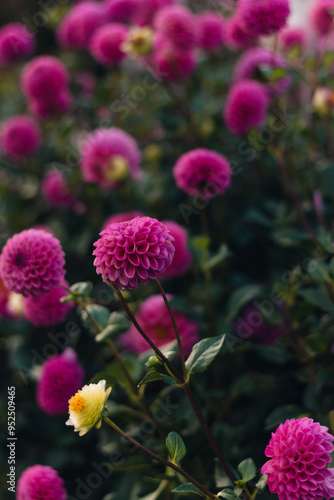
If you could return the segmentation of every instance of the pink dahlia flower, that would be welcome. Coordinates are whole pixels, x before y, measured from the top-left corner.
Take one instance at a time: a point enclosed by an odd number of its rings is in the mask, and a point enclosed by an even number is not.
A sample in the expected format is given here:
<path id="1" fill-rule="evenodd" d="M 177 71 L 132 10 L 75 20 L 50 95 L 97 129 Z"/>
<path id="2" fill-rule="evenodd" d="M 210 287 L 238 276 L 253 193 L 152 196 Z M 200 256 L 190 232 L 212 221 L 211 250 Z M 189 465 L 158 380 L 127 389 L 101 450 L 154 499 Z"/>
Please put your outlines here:
<path id="1" fill-rule="evenodd" d="M 279 39 L 281 46 L 285 49 L 289 49 L 292 47 L 304 47 L 306 42 L 306 33 L 305 29 L 296 27 L 287 27 L 282 29 L 279 33 Z"/>
<path id="2" fill-rule="evenodd" d="M 175 48 L 175 49 L 188 51 L 195 48 L 197 44 L 197 26 L 196 19 L 192 12 L 188 9 L 179 5 L 170 5 L 172 6 L 167 6 L 159 10 L 154 18 L 153 24 L 156 31 L 163 37 L 170 41 Z"/>
<path id="3" fill-rule="evenodd" d="M 187 272 L 191 266 L 193 258 L 189 250 L 188 245 L 188 234 L 186 230 L 176 222 L 168 220 L 164 220 L 166 221 L 162 221 L 165 226 L 170 232 L 174 239 L 175 254 L 173 260 L 171 264 L 161 276 L 161 279 L 168 279 L 181 276 Z"/>
<path id="4" fill-rule="evenodd" d="M 0 256 L 0 273 L 5 284 L 8 289 L 27 297 L 31 295 L 35 297 L 48 292 L 59 285 L 65 274 L 64 266 L 65 262 L 64 257 L 64 253 L 58 240 L 50 233 L 46 231 L 37 229 L 29 229 L 15 235 L 9 239 L 4 247 Z"/>
<path id="5" fill-rule="evenodd" d="M 34 99 L 28 99 L 28 104 L 30 111 L 40 119 L 45 119 L 62 115 L 66 113 L 70 109 L 72 101 L 71 95 L 67 89 L 65 89 L 56 94 L 48 97 L 50 98 Z"/>
<path id="6" fill-rule="evenodd" d="M 125 179 L 129 176 L 135 180 L 139 180 L 141 176 L 140 162 L 141 160 L 141 154 L 136 142 L 131 136 L 122 130 L 117 128 L 106 129 L 102 128 L 96 130 L 88 136 L 83 145 L 81 151 L 81 167 L 85 181 L 96 183 L 102 188 L 107 189 L 113 189 L 117 187 L 121 181 Z"/>
<path id="7" fill-rule="evenodd" d="M 237 82 L 243 80 L 247 80 L 256 79 L 256 77 L 261 76 L 261 68 L 274 70 L 276 68 L 281 68 L 286 69 L 288 66 L 284 58 L 268 49 L 259 47 L 252 48 L 243 54 L 236 65 L 233 76 L 233 82 Z M 271 84 L 272 91 L 275 95 L 279 95 L 288 89 L 291 83 L 291 77 L 285 75 Z"/>
<path id="8" fill-rule="evenodd" d="M 157 76 L 168 81 L 177 81 L 185 79 L 193 73 L 197 65 L 197 60 L 194 51 L 177 50 L 170 41 L 159 35 L 156 37 L 152 59 L 153 69 Z"/>
<path id="9" fill-rule="evenodd" d="M 59 170 L 53 169 L 47 173 L 44 177 L 42 181 L 41 187 L 43 196 L 48 202 L 51 206 L 56 207 L 70 207 L 76 204 L 76 200 L 70 190 L 65 174 Z"/>
<path id="10" fill-rule="evenodd" d="M 265 316 L 256 305 L 249 305 L 243 313 L 241 317 L 239 317 L 234 321 L 233 326 L 237 333 L 239 338 L 256 342 L 263 345 L 270 346 L 276 343 L 278 339 L 282 336 L 282 331 L 278 327 L 268 324 Z"/>
<path id="11" fill-rule="evenodd" d="M 290 13 L 289 0 L 239 0 L 237 8 L 238 14 L 247 30 L 257 35 L 267 35 L 278 31 L 284 26 Z"/>
<path id="12" fill-rule="evenodd" d="M 140 8 L 138 9 L 137 14 L 135 19 L 135 23 L 141 26 L 148 25 L 152 24 L 153 19 L 156 13 L 162 8 L 166 6 L 172 5 L 177 2 L 174 0 L 145 0 L 145 2 L 142 1 L 140 4 Z"/>
<path id="13" fill-rule="evenodd" d="M 206 51 L 213 51 L 220 48 L 224 44 L 226 36 L 225 33 L 226 27 L 224 18 L 218 14 L 211 12 L 204 12 L 199 14 L 197 18 L 197 31 L 198 35 L 197 38 L 198 46 Z"/>
<path id="14" fill-rule="evenodd" d="M 61 355 L 57 355 L 50 358 L 43 364 L 41 375 L 37 388 L 37 399 L 39 407 L 46 413 L 53 415 L 60 415 L 68 413 L 68 400 L 82 387 L 84 380 L 84 372 L 83 368 L 77 359 L 77 355 L 73 349 L 67 348 Z"/>
<path id="15" fill-rule="evenodd" d="M 267 484 L 271 493 L 277 493 L 279 500 L 320 500 L 333 498 L 334 490 L 334 469 L 328 469 L 327 466 L 332 460 L 330 455 L 333 451 L 333 443 L 334 437 L 328 433 L 328 428 L 323 426 L 309 418 L 304 418 L 287 420 L 277 428 L 265 450 L 265 455 L 271 459 L 261 468 L 262 474 L 268 474 Z"/>
<path id="16" fill-rule="evenodd" d="M 105 14 L 109 22 L 116 23 L 120 23 L 133 24 L 135 18 L 138 11 L 141 7 L 140 0 L 105 0 L 104 4 Z"/>
<path id="17" fill-rule="evenodd" d="M 95 257 L 94 263 L 97 273 L 102 275 L 103 281 L 109 280 L 115 284 L 117 288 L 133 289 L 137 288 L 139 283 L 146 285 L 150 279 L 155 279 L 160 277 L 171 263 L 174 256 L 175 248 L 173 244 L 174 239 L 166 227 L 158 220 L 147 217 L 137 217 L 129 221 L 110 225 L 100 233 L 101 238 L 94 244 L 96 248 L 93 253 Z"/>
<path id="18" fill-rule="evenodd" d="M 33 33 L 23 24 L 19 23 L 11 23 L 4 26 L 0 29 L 0 63 L 4 65 L 11 64 L 19 60 L 27 58 L 32 54 L 35 48 L 35 41 Z"/>
<path id="19" fill-rule="evenodd" d="M 54 288 L 47 293 L 37 296 L 39 297 L 30 296 L 24 298 L 24 312 L 27 319 L 36 326 L 52 326 L 60 322 L 64 321 L 68 313 L 73 307 L 74 303 L 63 303 L 59 300 L 68 293 L 64 290 L 63 286 L 68 288 L 70 286 L 64 279 L 59 287 Z"/>
<path id="20" fill-rule="evenodd" d="M 62 20 L 58 28 L 57 35 L 58 41 L 61 46 L 68 48 L 83 50 L 88 49 L 91 38 L 96 30 L 106 22 L 103 4 L 98 2 L 88 0 L 79 3 L 73 6 L 67 14 Z"/>
<path id="21" fill-rule="evenodd" d="M 62 91 L 67 88 L 69 81 L 69 76 L 65 65 L 58 59 L 52 56 L 44 55 L 35 58 L 24 67 L 22 74 L 22 90 L 26 97 L 40 101 L 41 100 L 49 100 L 58 95 Z"/>
<path id="22" fill-rule="evenodd" d="M 191 196 L 195 196 L 202 192 L 206 200 L 215 196 L 224 194 L 231 182 L 232 172 L 230 165 L 226 158 L 214 151 L 203 149 L 196 149 L 182 155 L 174 166 L 173 173 L 177 186 Z"/>
<path id="23" fill-rule="evenodd" d="M 19 479 L 17 486 L 17 500 L 67 500 L 67 493 L 65 489 L 63 480 L 59 476 L 57 472 L 52 468 L 48 466 L 35 465 L 30 467 L 29 467 L 24 471 Z"/>
<path id="24" fill-rule="evenodd" d="M 111 65 L 120 63 L 127 55 L 122 49 L 122 44 L 127 40 L 128 34 L 128 29 L 125 25 L 118 23 L 112 23 L 103 26 L 98 29 L 93 36 L 90 43 L 90 52 L 97 61 L 103 64 Z"/>
<path id="25" fill-rule="evenodd" d="M 310 12 L 310 21 L 312 25 L 319 35 L 325 35 L 329 33 L 333 29 L 333 25 L 334 13 L 333 15 L 334 7 L 334 0 L 317 0 L 312 6 Z"/>
<path id="26" fill-rule="evenodd" d="M 264 125 L 267 115 L 267 111 L 269 103 L 269 95 L 267 89 L 259 83 L 251 80 L 243 80 L 234 84 L 231 88 L 227 96 L 224 112 L 224 116 L 227 127 L 231 132 L 241 135 L 245 133 L 251 128 L 257 128 Z"/>
<path id="27" fill-rule="evenodd" d="M 243 24 L 241 19 L 239 15 L 235 15 L 226 22 L 226 43 L 233 48 L 240 49 L 246 49 L 251 47 L 255 45 L 258 41 L 258 36 L 251 32 L 246 29 Z"/>
<path id="28" fill-rule="evenodd" d="M 0 144 L 4 154 L 10 158 L 15 159 L 25 158 L 35 154 L 40 149 L 42 142 L 41 132 L 38 125 L 34 119 L 28 116 L 22 115 L 16 115 L 3 122 L 0 131 Z"/>
<path id="29" fill-rule="evenodd" d="M 141 305 L 136 317 L 137 321 L 151 340 L 159 347 L 176 340 L 175 334 L 170 317 L 168 313 L 163 299 L 161 295 L 154 295 L 145 300 Z M 199 327 L 198 323 L 172 307 L 172 309 L 180 335 L 184 351 L 186 356 L 190 353 L 192 347 L 199 339 Z M 141 353 L 150 349 L 149 345 L 136 329 L 133 324 L 128 331 L 120 337 L 125 348 L 132 352 Z M 172 296 L 168 295 L 168 301 L 172 300 Z"/>
<path id="30" fill-rule="evenodd" d="M 130 211 L 132 212 L 128 212 L 115 214 L 109 217 L 105 222 L 103 226 L 103 229 L 105 229 L 111 224 L 119 223 L 128 221 L 133 219 L 136 217 L 142 217 L 145 215 L 138 211 Z"/>

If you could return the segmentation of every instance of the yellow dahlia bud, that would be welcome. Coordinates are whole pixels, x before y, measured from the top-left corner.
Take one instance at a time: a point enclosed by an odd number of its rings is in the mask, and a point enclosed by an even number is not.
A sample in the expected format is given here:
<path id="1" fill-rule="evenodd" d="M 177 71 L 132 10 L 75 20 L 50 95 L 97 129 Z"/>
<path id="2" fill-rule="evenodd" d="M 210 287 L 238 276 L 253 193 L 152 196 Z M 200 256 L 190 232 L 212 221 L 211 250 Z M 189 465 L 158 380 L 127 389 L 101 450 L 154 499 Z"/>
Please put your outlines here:
<path id="1" fill-rule="evenodd" d="M 137 27 L 130 30 L 129 35 L 127 41 L 122 44 L 122 50 L 130 55 L 134 57 L 148 55 L 152 51 L 153 43 L 153 32 L 151 28 L 147 27 Z"/>
<path id="2" fill-rule="evenodd" d="M 106 380 L 102 380 L 97 384 L 92 384 L 86 385 L 73 396 L 69 401 L 69 418 L 66 423 L 66 425 L 74 425 L 74 432 L 79 432 L 79 437 L 85 434 L 93 427 L 100 428 L 102 421 L 102 416 L 106 402 L 111 391 L 111 387 L 106 389 Z"/>

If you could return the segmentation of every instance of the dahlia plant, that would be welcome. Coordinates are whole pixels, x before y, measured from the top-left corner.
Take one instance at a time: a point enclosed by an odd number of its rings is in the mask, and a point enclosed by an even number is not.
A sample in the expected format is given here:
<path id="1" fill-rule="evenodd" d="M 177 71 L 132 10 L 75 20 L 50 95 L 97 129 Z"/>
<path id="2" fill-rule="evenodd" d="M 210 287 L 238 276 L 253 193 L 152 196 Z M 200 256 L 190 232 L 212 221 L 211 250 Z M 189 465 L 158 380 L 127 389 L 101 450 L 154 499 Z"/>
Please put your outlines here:
<path id="1" fill-rule="evenodd" d="M 295 22 L 294 0 L 200 0 L 86 0 L 43 3 L 27 0 L 23 11 L 5 0 L 0 33 L 0 327 L 1 387 L 8 396 L 0 403 L 8 424 L 5 437 L 7 457 L 1 470 L 0 497 L 24 500 L 166 500 L 188 498 L 240 500 L 329 500 L 334 498 L 334 396 L 333 389 L 334 321 L 333 144 L 334 116 L 333 61 L 334 39 L 334 0 L 314 0 L 300 25 Z"/>

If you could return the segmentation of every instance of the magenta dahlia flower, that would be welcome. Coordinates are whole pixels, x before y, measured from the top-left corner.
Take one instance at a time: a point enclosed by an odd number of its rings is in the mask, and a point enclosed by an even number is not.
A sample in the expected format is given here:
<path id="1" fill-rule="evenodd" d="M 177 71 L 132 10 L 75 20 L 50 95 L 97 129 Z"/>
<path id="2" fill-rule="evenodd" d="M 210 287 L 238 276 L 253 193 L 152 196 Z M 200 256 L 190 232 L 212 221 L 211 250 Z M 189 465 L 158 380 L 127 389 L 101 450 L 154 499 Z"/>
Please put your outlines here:
<path id="1" fill-rule="evenodd" d="M 43 364 L 41 374 L 37 388 L 37 399 L 39 407 L 46 413 L 52 415 L 60 415 L 68 413 L 68 401 L 82 386 L 84 382 L 84 369 L 78 361 L 75 351 L 68 347 L 62 354 L 51 357 Z"/>
<path id="2" fill-rule="evenodd" d="M 188 245 L 188 234 L 186 230 L 176 222 L 170 220 L 162 221 L 165 226 L 170 232 L 174 239 L 175 254 L 172 263 L 167 268 L 165 272 L 161 275 L 161 279 L 168 279 L 181 276 L 185 274 L 189 269 L 192 263 L 193 259 L 192 255 L 189 250 Z"/>
<path id="3" fill-rule="evenodd" d="M 286 69 L 288 67 L 287 63 L 283 57 L 273 52 L 269 49 L 259 47 L 255 47 L 248 50 L 241 56 L 235 67 L 233 78 L 233 82 L 237 82 L 243 80 L 250 80 L 255 79 L 259 76 L 261 76 L 261 68 L 274 70 L 276 68 L 282 68 Z M 291 76 L 287 75 L 274 81 L 270 86 L 270 88 L 274 95 L 279 95 L 288 89 L 291 83 Z"/>
<path id="4" fill-rule="evenodd" d="M 4 247 L 0 256 L 0 273 L 7 288 L 26 297 L 31 296 L 38 296 L 48 292 L 59 285 L 65 274 L 64 266 L 65 262 L 64 257 L 64 253 L 59 241 L 50 233 L 46 231 L 38 229 L 29 229 L 15 235 L 9 239 Z"/>
<path id="5" fill-rule="evenodd" d="M 246 49 L 251 47 L 255 45 L 258 41 L 258 36 L 255 34 L 247 30 L 243 24 L 241 18 L 237 15 L 233 15 L 226 23 L 226 43 L 233 48 L 240 49 Z"/>
<path id="6" fill-rule="evenodd" d="M 279 500 L 320 500 L 333 498 L 334 492 L 334 469 L 328 469 L 327 466 L 332 460 L 330 455 L 333 451 L 333 443 L 334 437 L 328 433 L 328 428 L 323 426 L 309 418 L 303 418 L 287 420 L 277 428 L 265 450 L 265 455 L 271 459 L 261 468 L 262 474 L 268 474 L 267 484 L 272 493 L 277 493 Z"/>
<path id="7" fill-rule="evenodd" d="M 127 55 L 122 49 L 122 44 L 127 40 L 128 34 L 128 28 L 124 25 L 120 23 L 110 23 L 99 28 L 94 34 L 90 43 L 90 51 L 94 58 L 99 62 L 106 65 L 111 65 L 120 63 Z"/>
<path id="8" fill-rule="evenodd" d="M 39 297 L 30 296 L 24 298 L 24 309 L 25 317 L 32 323 L 37 326 L 52 326 L 60 322 L 64 321 L 68 313 L 74 306 L 73 302 L 65 303 L 60 302 L 60 299 L 68 294 L 63 287 L 69 287 L 69 284 L 64 280 L 61 281 L 61 286 L 54 288 L 47 293 L 37 296 Z"/>
<path id="9" fill-rule="evenodd" d="M 163 299 L 161 295 L 154 295 L 143 301 L 136 316 L 138 322 L 148 336 L 156 346 L 160 347 L 176 340 L 174 329 Z M 199 326 L 197 322 L 189 318 L 184 314 L 176 310 L 172 306 L 172 311 L 179 331 L 185 355 L 189 354 L 193 346 L 199 339 Z M 145 340 L 138 332 L 133 324 L 128 331 L 121 336 L 122 342 L 126 349 L 140 354 L 150 349 L 149 345 Z M 168 301 L 172 300 L 173 296 L 167 295 Z"/>
<path id="10" fill-rule="evenodd" d="M 135 23 L 141 26 L 148 25 L 152 24 L 155 14 L 162 8 L 176 3 L 176 0 L 145 0 L 145 2 L 141 1 L 140 6 L 137 12 L 135 19 Z"/>
<path id="11" fill-rule="evenodd" d="M 334 7 L 334 0 L 318 0 L 312 4 L 310 12 L 310 21 L 312 25 L 319 35 L 325 35 L 329 33 L 333 28 L 333 21 L 334 17 L 333 13 Z"/>
<path id="12" fill-rule="evenodd" d="M 106 129 L 102 128 L 96 130 L 88 136 L 83 145 L 81 151 L 81 159 L 80 163 L 85 181 L 96 183 L 102 188 L 107 189 L 113 189 L 117 187 L 121 181 L 125 180 L 129 176 L 135 180 L 139 180 L 141 176 L 140 162 L 141 160 L 141 154 L 136 142 L 131 136 L 122 130 L 117 128 Z"/>
<path id="13" fill-rule="evenodd" d="M 38 465 L 33 465 L 35 466 L 28 467 L 22 474 L 19 479 L 17 486 L 17 500 L 67 500 L 67 493 L 65 489 L 63 480 L 59 476 L 57 471 L 48 466 Z"/>
<path id="14" fill-rule="evenodd" d="M 16 159 L 25 158 L 35 154 L 40 149 L 42 142 L 41 132 L 37 123 L 33 118 L 23 115 L 15 115 L 3 122 L 0 131 L 0 146 L 5 155 L 12 159 Z"/>
<path id="15" fill-rule="evenodd" d="M 104 4 L 105 14 L 108 22 L 115 23 L 120 23 L 133 24 L 139 8 L 141 9 L 140 0 L 105 0 Z"/>
<path id="16" fill-rule="evenodd" d="M 239 16 L 247 30 L 257 35 L 267 35 L 278 31 L 284 26 L 290 13 L 289 0 L 239 0 L 237 10 Z"/>
<path id="17" fill-rule="evenodd" d="M 128 221 L 133 219 L 136 217 L 144 217 L 144 214 L 138 211 L 130 211 L 132 212 L 127 212 L 115 214 L 111 216 L 105 221 L 103 225 L 103 229 L 105 229 L 111 224 L 119 223 Z"/>
<path id="18" fill-rule="evenodd" d="M 71 207 L 76 204 L 76 200 L 71 191 L 67 179 L 65 175 L 62 171 L 55 169 L 50 171 L 43 177 L 41 185 L 42 194 L 51 206 L 56 207 Z"/>
<path id="19" fill-rule="evenodd" d="M 4 65 L 11 64 L 19 60 L 27 58 L 32 54 L 35 48 L 35 39 L 33 34 L 24 24 L 18 23 L 11 23 L 4 26 L 0 29 L 0 63 Z"/>
<path id="20" fill-rule="evenodd" d="M 267 111 L 270 99 L 268 91 L 266 87 L 257 82 L 250 80 L 243 80 L 234 84 L 231 88 L 227 96 L 224 112 L 224 116 L 227 127 L 231 132 L 241 135 L 245 133 L 251 128 L 257 128 L 264 125 L 267 115 Z"/>
<path id="21" fill-rule="evenodd" d="M 175 248 L 173 244 L 174 239 L 166 227 L 158 220 L 147 217 L 137 217 L 129 221 L 110 225 L 100 233 L 101 238 L 93 245 L 97 248 L 92 252 L 95 257 L 94 263 L 97 273 L 102 275 L 103 281 L 107 282 L 109 280 L 114 283 L 117 288 L 133 289 L 137 288 L 139 283 L 146 285 L 150 279 L 155 279 L 160 277 L 171 263 L 174 256 Z"/>
<path id="22" fill-rule="evenodd" d="M 62 115 L 66 113 L 70 108 L 72 103 L 72 99 L 70 94 L 68 90 L 64 89 L 58 93 L 51 96 L 49 98 L 35 99 L 32 98 L 28 99 L 28 104 L 30 111 L 40 119 L 45 119 Z"/>
<path id="23" fill-rule="evenodd" d="M 157 76 L 167 81 L 177 81 L 182 80 L 190 76 L 196 68 L 197 64 L 197 59 L 194 51 L 177 50 L 170 41 L 160 35 L 157 35 L 154 45 L 154 51 L 152 55 L 152 59 L 153 69 Z"/>
<path id="24" fill-rule="evenodd" d="M 64 47 L 69 48 L 83 50 L 88 49 L 91 38 L 96 30 L 106 22 L 105 15 L 105 10 L 103 4 L 98 2 L 87 0 L 89 1 L 83 1 L 72 7 L 62 20 L 57 31 L 57 36 L 59 44 Z"/>
<path id="25" fill-rule="evenodd" d="M 270 346 L 276 343 L 282 335 L 282 330 L 276 326 L 268 324 L 265 316 L 256 305 L 251 304 L 243 313 L 242 316 L 238 317 L 233 323 L 233 326 L 236 331 L 239 338 L 246 340 L 254 341 L 262 345 Z"/>
<path id="26" fill-rule="evenodd" d="M 224 194 L 231 182 L 232 172 L 230 165 L 227 159 L 217 152 L 205 149 L 196 149 L 182 155 L 174 166 L 173 173 L 177 186 L 191 196 L 195 196 L 202 193 L 207 200 L 215 196 Z"/>
<path id="27" fill-rule="evenodd" d="M 279 35 L 279 39 L 281 46 L 285 49 L 289 49 L 292 47 L 304 47 L 306 42 L 306 32 L 304 28 L 294 27 L 287 27 L 280 30 Z"/>
<path id="28" fill-rule="evenodd" d="M 197 42 L 199 47 L 206 51 L 213 51 L 220 48 L 224 44 L 226 37 L 225 30 L 226 32 L 226 24 L 224 18 L 218 14 L 213 12 L 203 12 L 197 16 Z"/>
<path id="29" fill-rule="evenodd" d="M 175 49 L 188 51 L 194 49 L 197 44 L 197 27 L 196 18 L 190 10 L 180 5 L 170 5 L 172 6 L 167 6 L 159 10 L 154 18 L 153 25 L 157 33 L 171 42 Z"/>
<path id="30" fill-rule="evenodd" d="M 4 317 L 7 318 L 12 317 L 12 314 L 8 307 L 9 293 L 10 293 L 0 276 L 0 317 Z"/>
<path id="31" fill-rule="evenodd" d="M 57 95 L 63 90 L 66 89 L 69 83 L 69 74 L 64 64 L 58 59 L 52 56 L 44 55 L 35 58 L 26 65 L 22 73 L 22 89 L 25 96 L 36 100 L 48 100 Z"/>

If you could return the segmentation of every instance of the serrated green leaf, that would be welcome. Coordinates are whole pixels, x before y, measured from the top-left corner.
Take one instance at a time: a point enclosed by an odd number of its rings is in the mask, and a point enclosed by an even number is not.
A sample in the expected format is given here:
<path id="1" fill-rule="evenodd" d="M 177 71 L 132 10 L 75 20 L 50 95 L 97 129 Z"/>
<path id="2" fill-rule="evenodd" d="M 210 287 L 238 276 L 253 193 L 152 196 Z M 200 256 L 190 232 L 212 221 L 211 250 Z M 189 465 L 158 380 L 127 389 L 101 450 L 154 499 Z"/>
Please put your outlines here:
<path id="1" fill-rule="evenodd" d="M 148 383 L 160 380 L 163 380 L 163 375 L 155 371 L 150 371 L 138 384 L 138 388 Z"/>
<path id="2" fill-rule="evenodd" d="M 248 482 L 256 476 L 256 467 L 254 461 L 250 458 L 248 458 L 241 462 L 238 467 L 238 470 L 241 476 L 244 483 Z"/>
<path id="3" fill-rule="evenodd" d="M 265 474 L 263 475 L 262 475 L 258 481 L 255 486 L 260 490 L 262 490 L 266 487 L 267 481 L 268 476 Z"/>
<path id="4" fill-rule="evenodd" d="M 88 312 L 102 329 L 106 328 L 108 324 L 110 316 L 110 311 L 106 308 L 100 305 L 94 304 L 90 304 L 86 306 Z M 96 328 L 89 317 L 89 316 L 85 310 L 80 310 L 81 317 L 83 322 L 87 329 L 93 332 L 96 332 Z"/>
<path id="5" fill-rule="evenodd" d="M 191 353 L 186 361 L 186 365 L 187 371 L 189 376 L 193 374 L 200 373 L 204 372 L 217 355 L 221 349 L 225 338 L 225 334 L 219 336 L 205 339 L 202 340 L 193 346 Z"/>
<path id="6" fill-rule="evenodd" d="M 239 497 L 242 493 L 243 492 L 243 488 L 241 487 L 235 487 L 234 489 L 234 493 L 237 495 L 238 499 Z"/>
<path id="7" fill-rule="evenodd" d="M 92 290 L 93 286 L 91 282 L 79 282 L 70 286 L 70 290 L 73 294 L 78 296 L 85 297 L 89 296 L 89 295 Z"/>
<path id="8" fill-rule="evenodd" d="M 107 338 L 115 335 L 129 328 L 131 322 L 126 318 L 125 318 L 123 314 L 117 312 L 113 312 L 109 317 L 108 324 L 104 330 L 95 337 L 96 342 L 101 342 Z"/>
<path id="9" fill-rule="evenodd" d="M 234 492 L 233 490 L 229 489 L 225 489 L 218 493 L 218 497 L 224 498 L 228 500 L 237 500 L 238 498 L 238 497 Z"/>
<path id="10" fill-rule="evenodd" d="M 177 433 L 173 431 L 173 432 L 169 433 L 167 438 L 166 441 L 166 446 L 168 450 L 171 460 L 174 464 L 182 460 L 186 453 L 186 448 L 184 443 L 180 435 Z"/>
<path id="11" fill-rule="evenodd" d="M 202 497 L 203 498 L 207 498 L 207 495 L 201 491 L 201 490 L 191 483 L 185 483 L 187 484 L 183 484 L 172 490 L 172 493 L 178 493 L 183 494 L 183 493 L 187 494 L 188 493 L 192 493 Z"/>

